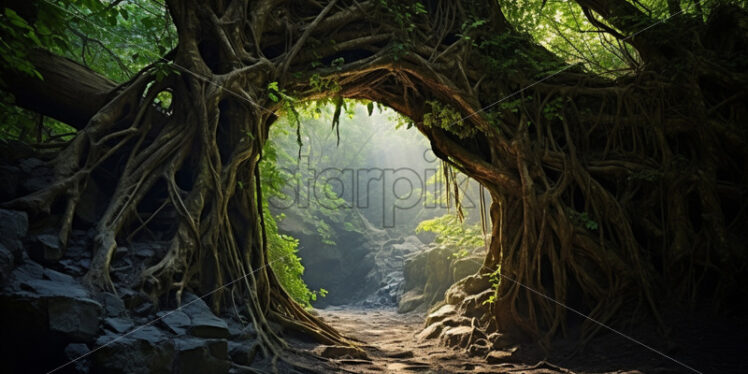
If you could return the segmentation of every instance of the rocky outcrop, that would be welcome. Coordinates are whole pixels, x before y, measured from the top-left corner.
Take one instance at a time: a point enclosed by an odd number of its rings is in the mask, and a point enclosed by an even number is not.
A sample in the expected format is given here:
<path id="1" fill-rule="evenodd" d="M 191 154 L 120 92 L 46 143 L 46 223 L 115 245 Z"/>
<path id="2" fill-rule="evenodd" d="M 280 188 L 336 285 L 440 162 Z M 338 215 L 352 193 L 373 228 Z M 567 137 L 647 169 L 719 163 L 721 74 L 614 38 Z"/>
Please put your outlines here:
<path id="1" fill-rule="evenodd" d="M 465 256 L 456 258 L 454 249 L 438 245 L 431 245 L 427 250 L 413 253 L 404 260 L 404 278 L 403 293 L 398 306 L 398 312 L 403 313 L 415 311 L 425 311 L 435 304 L 443 300 L 449 287 L 460 280 L 477 272 L 482 264 L 482 254 L 483 248 L 477 248 Z"/>

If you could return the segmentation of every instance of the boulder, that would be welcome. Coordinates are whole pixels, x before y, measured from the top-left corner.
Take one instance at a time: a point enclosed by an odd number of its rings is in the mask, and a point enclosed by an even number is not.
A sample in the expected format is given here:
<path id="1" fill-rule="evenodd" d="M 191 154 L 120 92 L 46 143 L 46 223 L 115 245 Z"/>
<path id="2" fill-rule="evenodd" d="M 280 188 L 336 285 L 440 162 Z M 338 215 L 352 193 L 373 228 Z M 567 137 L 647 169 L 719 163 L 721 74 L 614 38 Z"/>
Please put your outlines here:
<path id="1" fill-rule="evenodd" d="M 229 368 L 227 341 L 224 339 L 201 339 L 189 336 L 186 336 L 175 339 L 176 357 L 173 368 L 174 372 L 181 373 L 227 373 Z"/>
<path id="2" fill-rule="evenodd" d="M 421 331 L 416 335 L 416 339 L 421 342 L 427 339 L 432 339 L 438 337 L 441 332 L 444 328 L 444 325 L 440 323 L 436 323 L 427 326 L 426 328 Z"/>
<path id="3" fill-rule="evenodd" d="M 126 335 L 112 334 L 108 333 L 100 337 L 96 342 L 97 349 L 91 355 L 92 373 L 131 373 L 135 374 L 158 373 L 173 373 L 173 365 L 176 354 L 174 345 L 166 334 L 154 326 L 143 326 Z"/>
<path id="4" fill-rule="evenodd" d="M 454 261 L 452 265 L 452 274 L 454 282 L 458 281 L 466 277 L 477 273 L 482 266 L 483 262 L 483 258 L 479 257 L 468 256 L 468 257 L 461 258 Z"/>
<path id="5" fill-rule="evenodd" d="M 416 310 L 420 306 L 426 301 L 426 295 L 422 294 L 418 289 L 408 291 L 402 295 L 399 304 L 398 309 L 398 313 L 407 313 Z"/>
<path id="6" fill-rule="evenodd" d="M 14 266 L 15 256 L 11 252 L 4 244 L 0 243 L 0 285 L 4 284 L 8 279 L 10 273 Z"/>
<path id="7" fill-rule="evenodd" d="M 134 327 L 134 323 L 130 319 L 124 318 L 115 317 L 111 318 L 106 318 L 104 321 L 105 326 L 114 332 L 121 334 L 123 334 L 129 331 Z"/>
<path id="8" fill-rule="evenodd" d="M 456 307 L 454 305 L 446 304 L 439 308 L 435 311 L 431 313 L 426 317 L 425 324 L 428 325 L 441 321 L 450 316 L 454 315 L 456 311 Z"/>
<path id="9" fill-rule="evenodd" d="M 68 362 L 73 361 L 67 368 L 72 368 L 77 373 L 88 373 L 90 370 L 88 363 L 87 357 L 86 357 L 90 350 L 86 344 L 78 343 L 72 343 L 65 346 L 64 353 L 65 357 Z"/>
<path id="10" fill-rule="evenodd" d="M 163 311 L 156 314 L 160 317 L 160 322 L 170 331 L 177 335 L 182 335 L 186 334 L 191 325 L 191 320 L 189 316 L 183 312 L 179 310 L 175 310 L 171 311 Z"/>
<path id="11" fill-rule="evenodd" d="M 216 316 L 210 309 L 204 301 L 193 294 L 189 293 L 185 293 L 183 300 L 183 305 L 180 310 L 190 318 L 190 324 L 188 331 L 192 336 L 207 338 L 227 338 L 229 334 L 227 323 L 222 319 Z"/>
<path id="12" fill-rule="evenodd" d="M 256 354 L 257 354 L 258 346 L 256 342 L 251 340 L 244 340 L 237 342 L 228 341 L 229 356 L 230 354 L 231 361 L 240 365 L 250 365 L 253 361 Z"/>
<path id="13" fill-rule="evenodd" d="M 458 326 L 445 329 L 441 334 L 441 340 L 444 345 L 455 347 L 466 348 L 479 339 L 486 339 L 485 334 L 477 328 L 470 326 Z"/>
<path id="14" fill-rule="evenodd" d="M 60 333 L 70 337 L 73 341 L 90 341 L 95 338 L 99 330 L 99 320 L 102 310 L 101 305 L 92 299 L 84 298 L 74 298 L 63 297 L 59 298 L 53 298 L 48 301 L 48 313 L 49 331 Z"/>
<path id="15" fill-rule="evenodd" d="M 0 209 L 0 232 L 0 244 L 4 245 L 14 256 L 19 257 L 18 253 L 23 249 L 23 244 L 21 240 L 27 235 L 28 225 L 28 218 L 26 212 L 21 212 L 3 209 Z"/>
<path id="16" fill-rule="evenodd" d="M 30 257 L 35 260 L 43 264 L 54 264 L 62 258 L 64 254 L 64 249 L 57 236 L 50 234 L 41 234 L 35 236 L 30 242 L 28 248 Z"/>
<path id="17" fill-rule="evenodd" d="M 125 305 L 122 299 L 118 296 L 112 293 L 108 292 L 104 292 L 99 295 L 100 302 L 102 303 L 106 312 L 107 316 L 112 317 L 118 317 L 126 314 L 126 310 Z"/>

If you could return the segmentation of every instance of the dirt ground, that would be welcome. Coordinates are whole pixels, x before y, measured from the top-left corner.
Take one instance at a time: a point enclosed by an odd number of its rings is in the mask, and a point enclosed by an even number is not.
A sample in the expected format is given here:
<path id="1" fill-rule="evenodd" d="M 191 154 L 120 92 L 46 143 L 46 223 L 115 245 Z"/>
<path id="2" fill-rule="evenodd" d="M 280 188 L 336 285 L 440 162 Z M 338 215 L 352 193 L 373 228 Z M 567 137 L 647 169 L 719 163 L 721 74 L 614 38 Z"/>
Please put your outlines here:
<path id="1" fill-rule="evenodd" d="M 639 345 L 614 334 L 606 335 L 581 351 L 573 350 L 569 347 L 554 348 L 554 357 L 546 357 L 541 353 L 527 354 L 523 360 L 498 360 L 492 365 L 483 357 L 471 357 L 464 351 L 451 349 L 440 345 L 438 338 L 418 342 L 416 335 L 422 327 L 424 318 L 422 314 L 398 314 L 393 309 L 360 309 L 348 307 L 317 310 L 321 317 L 345 335 L 359 341 L 367 353 L 367 358 L 348 358 L 334 359 L 330 362 L 336 372 L 359 373 L 526 373 L 530 374 L 553 373 L 687 373 L 695 372 L 708 373 L 733 373 L 748 372 L 745 364 L 748 347 L 745 335 L 737 334 L 716 346 L 710 341 L 725 337 L 728 332 L 709 327 L 708 333 L 697 328 L 682 328 L 673 335 L 675 340 L 661 343 L 669 350 L 666 354 L 693 367 L 694 372 Z M 642 328 L 639 333 L 646 334 L 647 328 Z M 697 342 L 693 335 L 701 337 Z M 730 360 L 722 359 L 726 354 Z"/>

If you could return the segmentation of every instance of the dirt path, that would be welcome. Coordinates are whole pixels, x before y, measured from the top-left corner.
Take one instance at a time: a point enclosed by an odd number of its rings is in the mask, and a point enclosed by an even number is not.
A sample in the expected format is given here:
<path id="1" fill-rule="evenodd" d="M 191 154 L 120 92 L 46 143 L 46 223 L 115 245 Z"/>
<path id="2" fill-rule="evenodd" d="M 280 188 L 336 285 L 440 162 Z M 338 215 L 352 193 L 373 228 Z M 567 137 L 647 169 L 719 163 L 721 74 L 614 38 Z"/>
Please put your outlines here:
<path id="1" fill-rule="evenodd" d="M 361 341 L 368 355 L 368 359 L 338 359 L 332 361 L 341 372 L 362 373 L 531 373 L 535 374 L 569 372 L 546 364 L 533 366 L 505 363 L 490 365 L 481 357 L 470 357 L 466 353 L 441 346 L 437 340 L 417 341 L 415 334 L 419 332 L 423 322 L 423 315 L 414 314 L 398 315 L 394 309 L 354 309 L 347 308 L 328 308 L 319 311 L 321 317 L 345 335 Z"/>

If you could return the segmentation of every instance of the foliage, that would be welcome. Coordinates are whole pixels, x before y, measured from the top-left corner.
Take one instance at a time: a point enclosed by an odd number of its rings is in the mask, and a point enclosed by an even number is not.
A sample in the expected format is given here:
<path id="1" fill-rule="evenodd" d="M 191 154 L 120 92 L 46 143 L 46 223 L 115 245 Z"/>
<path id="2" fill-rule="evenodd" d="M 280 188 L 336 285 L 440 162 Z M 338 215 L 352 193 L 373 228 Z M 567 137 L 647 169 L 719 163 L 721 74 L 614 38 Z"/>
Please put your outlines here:
<path id="1" fill-rule="evenodd" d="M 455 109 L 448 105 L 444 105 L 438 101 L 427 101 L 427 104 L 431 107 L 431 111 L 425 114 L 423 118 L 424 125 L 430 127 L 436 127 L 441 128 L 461 138 L 468 138 L 477 134 L 478 130 L 474 127 L 468 125 L 462 118 L 461 114 Z"/>
<path id="2" fill-rule="evenodd" d="M 263 210 L 268 248 L 269 263 L 280 283 L 293 299 L 305 306 L 310 306 L 311 301 L 315 301 L 318 295 L 324 297 L 328 291 L 322 289 L 318 291 L 309 289 L 302 278 L 304 268 L 297 254 L 299 242 L 295 237 L 279 233 L 277 222 L 284 218 L 283 214 L 274 216 L 270 210 L 267 199 L 263 204 Z M 282 196 L 282 187 L 288 182 L 290 176 L 277 168 L 277 150 L 272 142 L 267 142 L 264 148 L 263 160 L 260 165 L 262 186 L 267 198 Z"/>
<path id="3" fill-rule="evenodd" d="M 464 257 L 468 253 L 467 251 L 484 245 L 483 235 L 480 226 L 476 224 L 468 224 L 460 222 L 457 216 L 453 214 L 446 214 L 439 217 L 420 222 L 416 229 L 416 232 L 432 232 L 436 234 L 435 242 L 453 250 L 452 257 Z"/>

